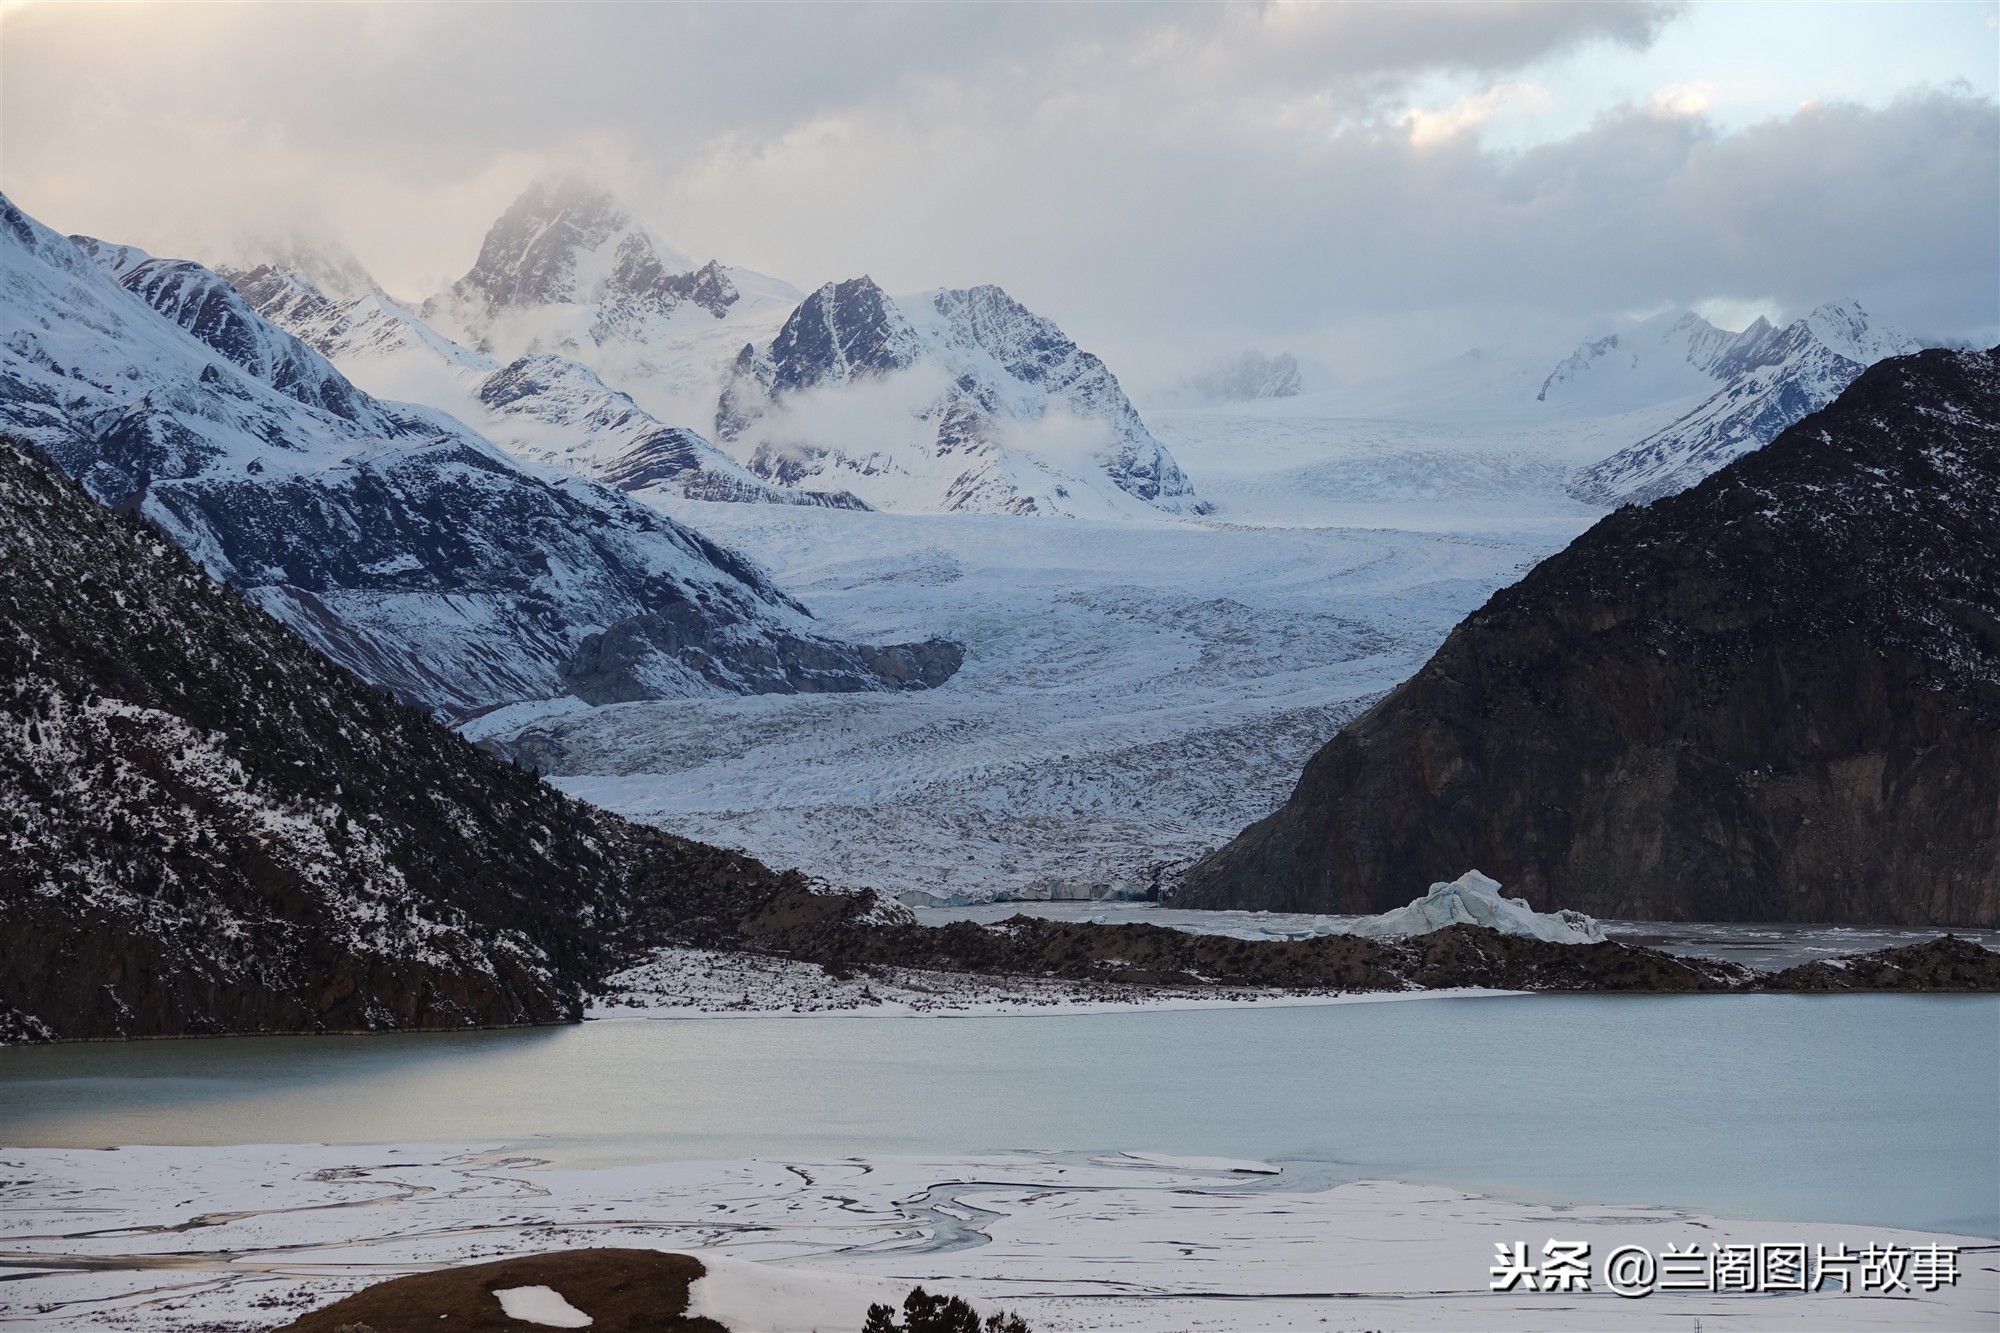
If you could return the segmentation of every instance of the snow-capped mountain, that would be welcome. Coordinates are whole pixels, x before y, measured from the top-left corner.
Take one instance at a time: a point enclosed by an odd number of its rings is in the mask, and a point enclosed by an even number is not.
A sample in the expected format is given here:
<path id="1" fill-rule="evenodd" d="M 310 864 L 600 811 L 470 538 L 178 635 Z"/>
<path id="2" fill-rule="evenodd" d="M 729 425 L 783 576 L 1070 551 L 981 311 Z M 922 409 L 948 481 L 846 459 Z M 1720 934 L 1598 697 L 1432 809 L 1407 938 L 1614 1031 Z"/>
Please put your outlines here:
<path id="1" fill-rule="evenodd" d="M 433 328 L 481 353 L 506 361 L 533 353 L 555 353 L 582 361 L 665 423 L 704 421 L 712 410 L 716 393 L 737 351 L 745 342 L 767 340 L 801 298 L 801 292 L 780 280 L 712 260 L 698 266 L 638 219 L 609 192 L 579 179 L 547 180 L 530 187 L 489 229 L 473 267 L 446 291 L 424 302 L 418 312 Z"/>
<path id="2" fill-rule="evenodd" d="M 1731 335 L 1689 315 L 1666 327 L 1655 344 L 1634 355 L 1625 345 L 1588 344 L 1553 373 L 1542 391 L 1548 400 L 1631 389 L 1636 384 L 1720 382 L 1721 387 L 1672 424 L 1577 474 L 1569 489 L 1574 498 L 1596 504 L 1646 503 L 1684 489 L 1743 454 L 1767 444 L 1790 425 L 1832 402 L 1864 369 L 1882 359 L 1919 350 L 1920 344 L 1899 330 L 1871 319 L 1857 302 L 1847 301 L 1823 305 L 1804 318 L 1778 330 L 1761 317 L 1740 333 Z"/>
<path id="3" fill-rule="evenodd" d="M 1104 363 L 995 286 L 939 291 L 897 301 L 866 276 L 823 286 L 799 305 L 768 345 L 743 347 L 717 404 L 716 437 L 760 475 L 783 484 L 847 489 L 881 509 L 1091 516 L 1205 512 L 1183 472 L 1145 425 Z"/>
<path id="4" fill-rule="evenodd" d="M 123 247 L 95 247 L 107 265 L 0 200 L 0 425 L 38 444 L 105 503 L 140 512 L 219 576 L 363 678 L 438 709 L 465 710 L 568 692 L 588 700 L 757 691 L 881 689 L 936 683 L 957 666 L 949 644 L 871 650 L 814 635 L 807 614 L 748 562 L 682 525 L 582 478 L 526 467 L 441 411 L 378 400 L 354 387 L 314 350 L 263 320 L 225 281 L 197 265 L 151 260 Z"/>
<path id="5" fill-rule="evenodd" d="M 459 345 L 377 291 L 343 302 L 330 299 L 300 273 L 268 265 L 223 274 L 265 318 L 311 344 L 356 384 L 385 397 L 420 402 L 452 413 L 519 458 L 559 466 L 624 490 L 716 501 L 865 507 L 850 495 L 791 490 L 768 484 L 747 471 L 697 432 L 663 423 L 577 361 L 551 353 L 530 353 L 505 364 Z"/>
<path id="6" fill-rule="evenodd" d="M 1754 343 L 1769 326 L 1761 319 L 1741 335 L 1720 329 L 1693 312 L 1670 312 L 1584 342 L 1545 378 L 1536 396 L 1538 401 L 1603 414 L 1627 411 L 1659 401 L 1713 392 L 1716 383 L 1728 377 L 1717 368 L 1745 341 Z"/>

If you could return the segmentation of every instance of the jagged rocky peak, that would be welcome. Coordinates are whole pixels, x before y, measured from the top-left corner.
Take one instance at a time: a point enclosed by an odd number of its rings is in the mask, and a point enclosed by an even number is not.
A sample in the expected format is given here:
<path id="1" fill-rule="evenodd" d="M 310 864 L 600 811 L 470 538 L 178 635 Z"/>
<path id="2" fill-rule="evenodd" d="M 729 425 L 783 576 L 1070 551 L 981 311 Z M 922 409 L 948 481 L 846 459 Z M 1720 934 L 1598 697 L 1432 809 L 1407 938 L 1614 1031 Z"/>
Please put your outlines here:
<path id="1" fill-rule="evenodd" d="M 540 181 L 529 187 L 489 229 L 474 267 L 425 313 L 449 313 L 475 326 L 483 319 L 550 307 L 595 306 L 596 320 L 588 335 L 597 344 L 642 330 L 647 319 L 689 305 L 721 320 L 742 296 L 729 271 L 715 261 L 699 266 L 645 225 L 608 189 L 577 176 Z"/>
<path id="2" fill-rule="evenodd" d="M 798 306 L 767 345 L 744 345 L 717 400 L 716 432 L 758 474 L 785 485 L 838 485 L 872 504 L 892 508 L 1106 516 L 1138 512 L 1132 502 L 1170 512 L 1204 513 L 1183 472 L 1149 431 L 1104 362 L 996 286 L 937 291 L 896 300 L 867 276 L 823 285 Z"/>
<path id="3" fill-rule="evenodd" d="M 919 354 L 916 336 L 907 318 L 871 277 L 865 276 L 822 286 L 801 303 L 772 342 L 769 354 L 774 370 L 774 386 L 780 393 L 872 375 L 878 376 L 909 367 Z"/>
<path id="4" fill-rule="evenodd" d="M 215 270 L 266 320 L 310 342 L 323 353 L 329 350 L 323 343 L 326 337 L 307 338 L 303 330 L 327 331 L 340 322 L 341 301 L 331 297 L 301 273 L 275 264 L 261 263 L 247 269 L 222 266 Z"/>
<path id="5" fill-rule="evenodd" d="M 657 243 L 634 232 L 631 217 L 609 191 L 578 177 L 544 180 L 529 186 L 489 229 L 473 267 L 454 289 L 478 296 L 495 311 L 512 306 L 564 304 L 589 299 L 590 273 L 579 282 L 579 260 L 609 250 L 605 258 L 635 266 L 642 257 L 677 268 L 686 266 L 680 254 L 669 251 L 663 256 Z"/>
<path id="6" fill-rule="evenodd" d="M 1682 493 L 1616 511 L 1459 625 L 1431 661 L 1314 755 L 1286 806 L 1192 868 L 1176 900 L 1179 905 L 1366 914 L 1399 905 L 1409 885 L 1478 864 L 1543 911 L 1567 908 L 1611 918 L 2000 926 L 2000 547 L 2000 350 L 1899 355 L 1864 372 L 1831 404 Z"/>
<path id="7" fill-rule="evenodd" d="M 1865 367 L 1891 356 L 1907 354 L 1920 349 L 1919 342 L 1893 324 L 1870 315 L 1858 301 L 1850 299 L 1822 304 L 1802 321 L 1818 342 L 1835 353 Z"/>
<path id="8" fill-rule="evenodd" d="M 341 243 L 326 236 L 309 236 L 298 232 L 255 235 L 241 238 L 220 252 L 230 256 L 228 263 L 215 265 L 217 271 L 233 279 L 236 274 L 260 268 L 280 269 L 311 285 L 316 291 L 334 302 L 349 302 L 369 295 L 384 296 L 383 289 L 363 263 Z"/>

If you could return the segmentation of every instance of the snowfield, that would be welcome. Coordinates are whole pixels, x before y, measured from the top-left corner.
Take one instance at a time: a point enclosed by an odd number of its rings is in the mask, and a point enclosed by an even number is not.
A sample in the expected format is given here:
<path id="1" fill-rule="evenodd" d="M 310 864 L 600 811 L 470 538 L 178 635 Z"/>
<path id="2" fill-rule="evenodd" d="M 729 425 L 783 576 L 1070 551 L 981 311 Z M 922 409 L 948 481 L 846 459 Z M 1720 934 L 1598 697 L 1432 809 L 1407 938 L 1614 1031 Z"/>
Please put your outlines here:
<path id="1" fill-rule="evenodd" d="M 914 1283 L 1020 1313 L 1038 1333 L 1284 1330 L 1687 1330 L 1697 1325 L 1814 1331 L 1990 1328 L 2000 1301 L 2000 1262 L 1992 1241 L 1872 1227 L 1726 1220 L 1675 1208 L 1512 1201 L 1440 1186 L 1343 1176 L 1323 1164 L 1118 1154 L 998 1153 L 974 1157 L 663 1162 L 584 1171 L 486 1148 L 435 1146 L 7 1149 L 0 1243 L 13 1274 L 0 1309 L 12 1327 L 57 1330 L 266 1329 L 377 1279 L 444 1265 L 588 1246 L 636 1246 L 690 1252 L 712 1267 L 702 1302 L 741 1331 L 780 1329 L 806 1293 L 836 1291 L 859 1304 Z M 1525 1243 L 1537 1257 L 1546 1239 L 1589 1242 L 1595 1270 L 1616 1246 L 1803 1244 L 1961 1247 L 1958 1283 L 1931 1291 L 1758 1295 L 1673 1291 L 1631 1300 L 1606 1292 L 1489 1291 L 1497 1244 Z"/>

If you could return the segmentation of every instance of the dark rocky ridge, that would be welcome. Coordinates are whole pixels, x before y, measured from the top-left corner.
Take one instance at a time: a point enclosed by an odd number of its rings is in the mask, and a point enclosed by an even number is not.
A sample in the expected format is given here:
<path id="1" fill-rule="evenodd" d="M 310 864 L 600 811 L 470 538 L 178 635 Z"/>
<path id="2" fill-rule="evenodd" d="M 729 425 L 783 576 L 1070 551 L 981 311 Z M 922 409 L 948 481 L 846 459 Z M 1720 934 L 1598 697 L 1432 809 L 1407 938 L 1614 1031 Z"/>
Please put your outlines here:
<path id="1" fill-rule="evenodd" d="M 820 964 L 831 971 L 891 967 L 998 976 L 1041 976 L 1101 986 L 1263 988 L 1293 991 L 1394 991 L 1464 987 L 1535 991 L 1659 993 L 1831 990 L 2000 992 L 2000 954 L 1952 936 L 1868 955 L 1817 962 L 1769 975 L 1735 963 L 1687 957 L 1615 941 L 1586 945 L 1550 943 L 1464 923 L 1402 940 L 1330 935 L 1294 940 L 1249 941 L 1140 923 L 1116 925 L 1052 920 L 1020 914 L 993 926 L 960 921 L 941 927 L 881 923 L 881 907 L 872 894 L 827 895 L 798 889 L 777 893 L 742 921 L 743 943 Z"/>
<path id="2" fill-rule="evenodd" d="M 1479 865 L 1542 911 L 1569 908 L 1615 918 L 1859 922 L 1995 926 L 2000 916 L 2000 350 L 1894 357 L 1863 374 L 1831 405 L 1683 494 L 1615 512 L 1461 624 L 1427 665 L 1315 754 L 1286 806 L 1192 868 L 1174 899 L 1176 906 L 1366 913 L 1401 905 L 1417 887 Z"/>
<path id="3" fill-rule="evenodd" d="M 744 913 L 795 880 L 750 859 L 630 824 L 571 800 L 356 679 L 201 569 L 157 532 L 106 511 L 46 460 L 3 439 L 0 446 L 0 778 L 0 1039 L 434 1028 L 576 1020 L 583 986 L 635 950 L 657 941 L 726 942 Z"/>
<path id="4" fill-rule="evenodd" d="M 963 646 L 943 638 L 897 645 L 854 645 L 777 632 L 752 636 L 728 608 L 681 603 L 620 621 L 601 632 L 586 636 L 561 672 L 563 691 L 594 705 L 659 698 L 665 691 L 660 671 L 663 663 L 727 689 L 748 682 L 753 693 L 843 693 L 934 688 L 946 682 L 963 665 Z M 717 666 L 718 659 L 728 660 L 730 674 L 724 677 Z"/>

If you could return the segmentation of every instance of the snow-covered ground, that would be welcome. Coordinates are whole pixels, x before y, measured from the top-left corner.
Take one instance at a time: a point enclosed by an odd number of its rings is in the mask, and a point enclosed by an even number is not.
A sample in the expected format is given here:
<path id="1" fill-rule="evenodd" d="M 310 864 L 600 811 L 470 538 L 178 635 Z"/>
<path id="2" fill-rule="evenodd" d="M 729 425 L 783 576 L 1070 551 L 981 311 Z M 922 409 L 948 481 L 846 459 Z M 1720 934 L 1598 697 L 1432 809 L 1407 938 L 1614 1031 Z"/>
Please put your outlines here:
<path id="1" fill-rule="evenodd" d="M 39 1330 L 265 1329 L 378 1278 L 440 1265 L 585 1246 L 640 1246 L 914 1284 L 1020 1312 L 1037 1332 L 1232 1330 L 1687 1330 L 1695 1327 L 1820 1330 L 1990 1329 L 2000 1315 L 2000 1248 L 1993 1241 L 1869 1227 L 1727 1220 L 1678 1209 L 1511 1201 L 1423 1183 L 1346 1178 L 1325 1165 L 1112 1154 L 1005 1153 L 974 1157 L 672 1162 L 582 1171 L 475 1146 L 36 1149 L 0 1151 L 0 1259 L 13 1279 L 0 1285 L 0 1323 Z M 1864 1248 L 1959 1246 L 1956 1284 L 1891 1293 L 1732 1294 L 1677 1290 L 1628 1299 L 1604 1289 L 1602 1262 L 1618 1246 L 1700 1248 L 1766 1244 Z M 1536 1264 L 1548 1240 L 1589 1243 L 1590 1291 L 1490 1291 L 1497 1246 L 1523 1244 Z"/>
<path id="2" fill-rule="evenodd" d="M 946 687 L 922 693 L 760 697 L 625 704 L 597 709 L 516 707 L 469 725 L 473 738 L 517 739 L 570 792 L 623 813 L 847 884 L 906 890 L 1018 889 L 1049 882 L 1141 889 L 1275 808 L 1289 793 L 1306 758 L 1346 721 L 1420 666 L 1458 620 L 1599 516 L 1562 493 L 1567 470 L 1645 432 L 1645 411 L 1613 419 L 1534 419 L 1494 428 L 1343 416 L 1349 401 L 1291 399 L 1156 415 L 1157 428 L 1218 512 L 1205 519 L 1094 521 L 965 514 L 887 514 L 660 499 L 662 508 L 762 562 L 839 637 L 879 643 L 942 635 L 966 644 L 966 665 Z"/>

